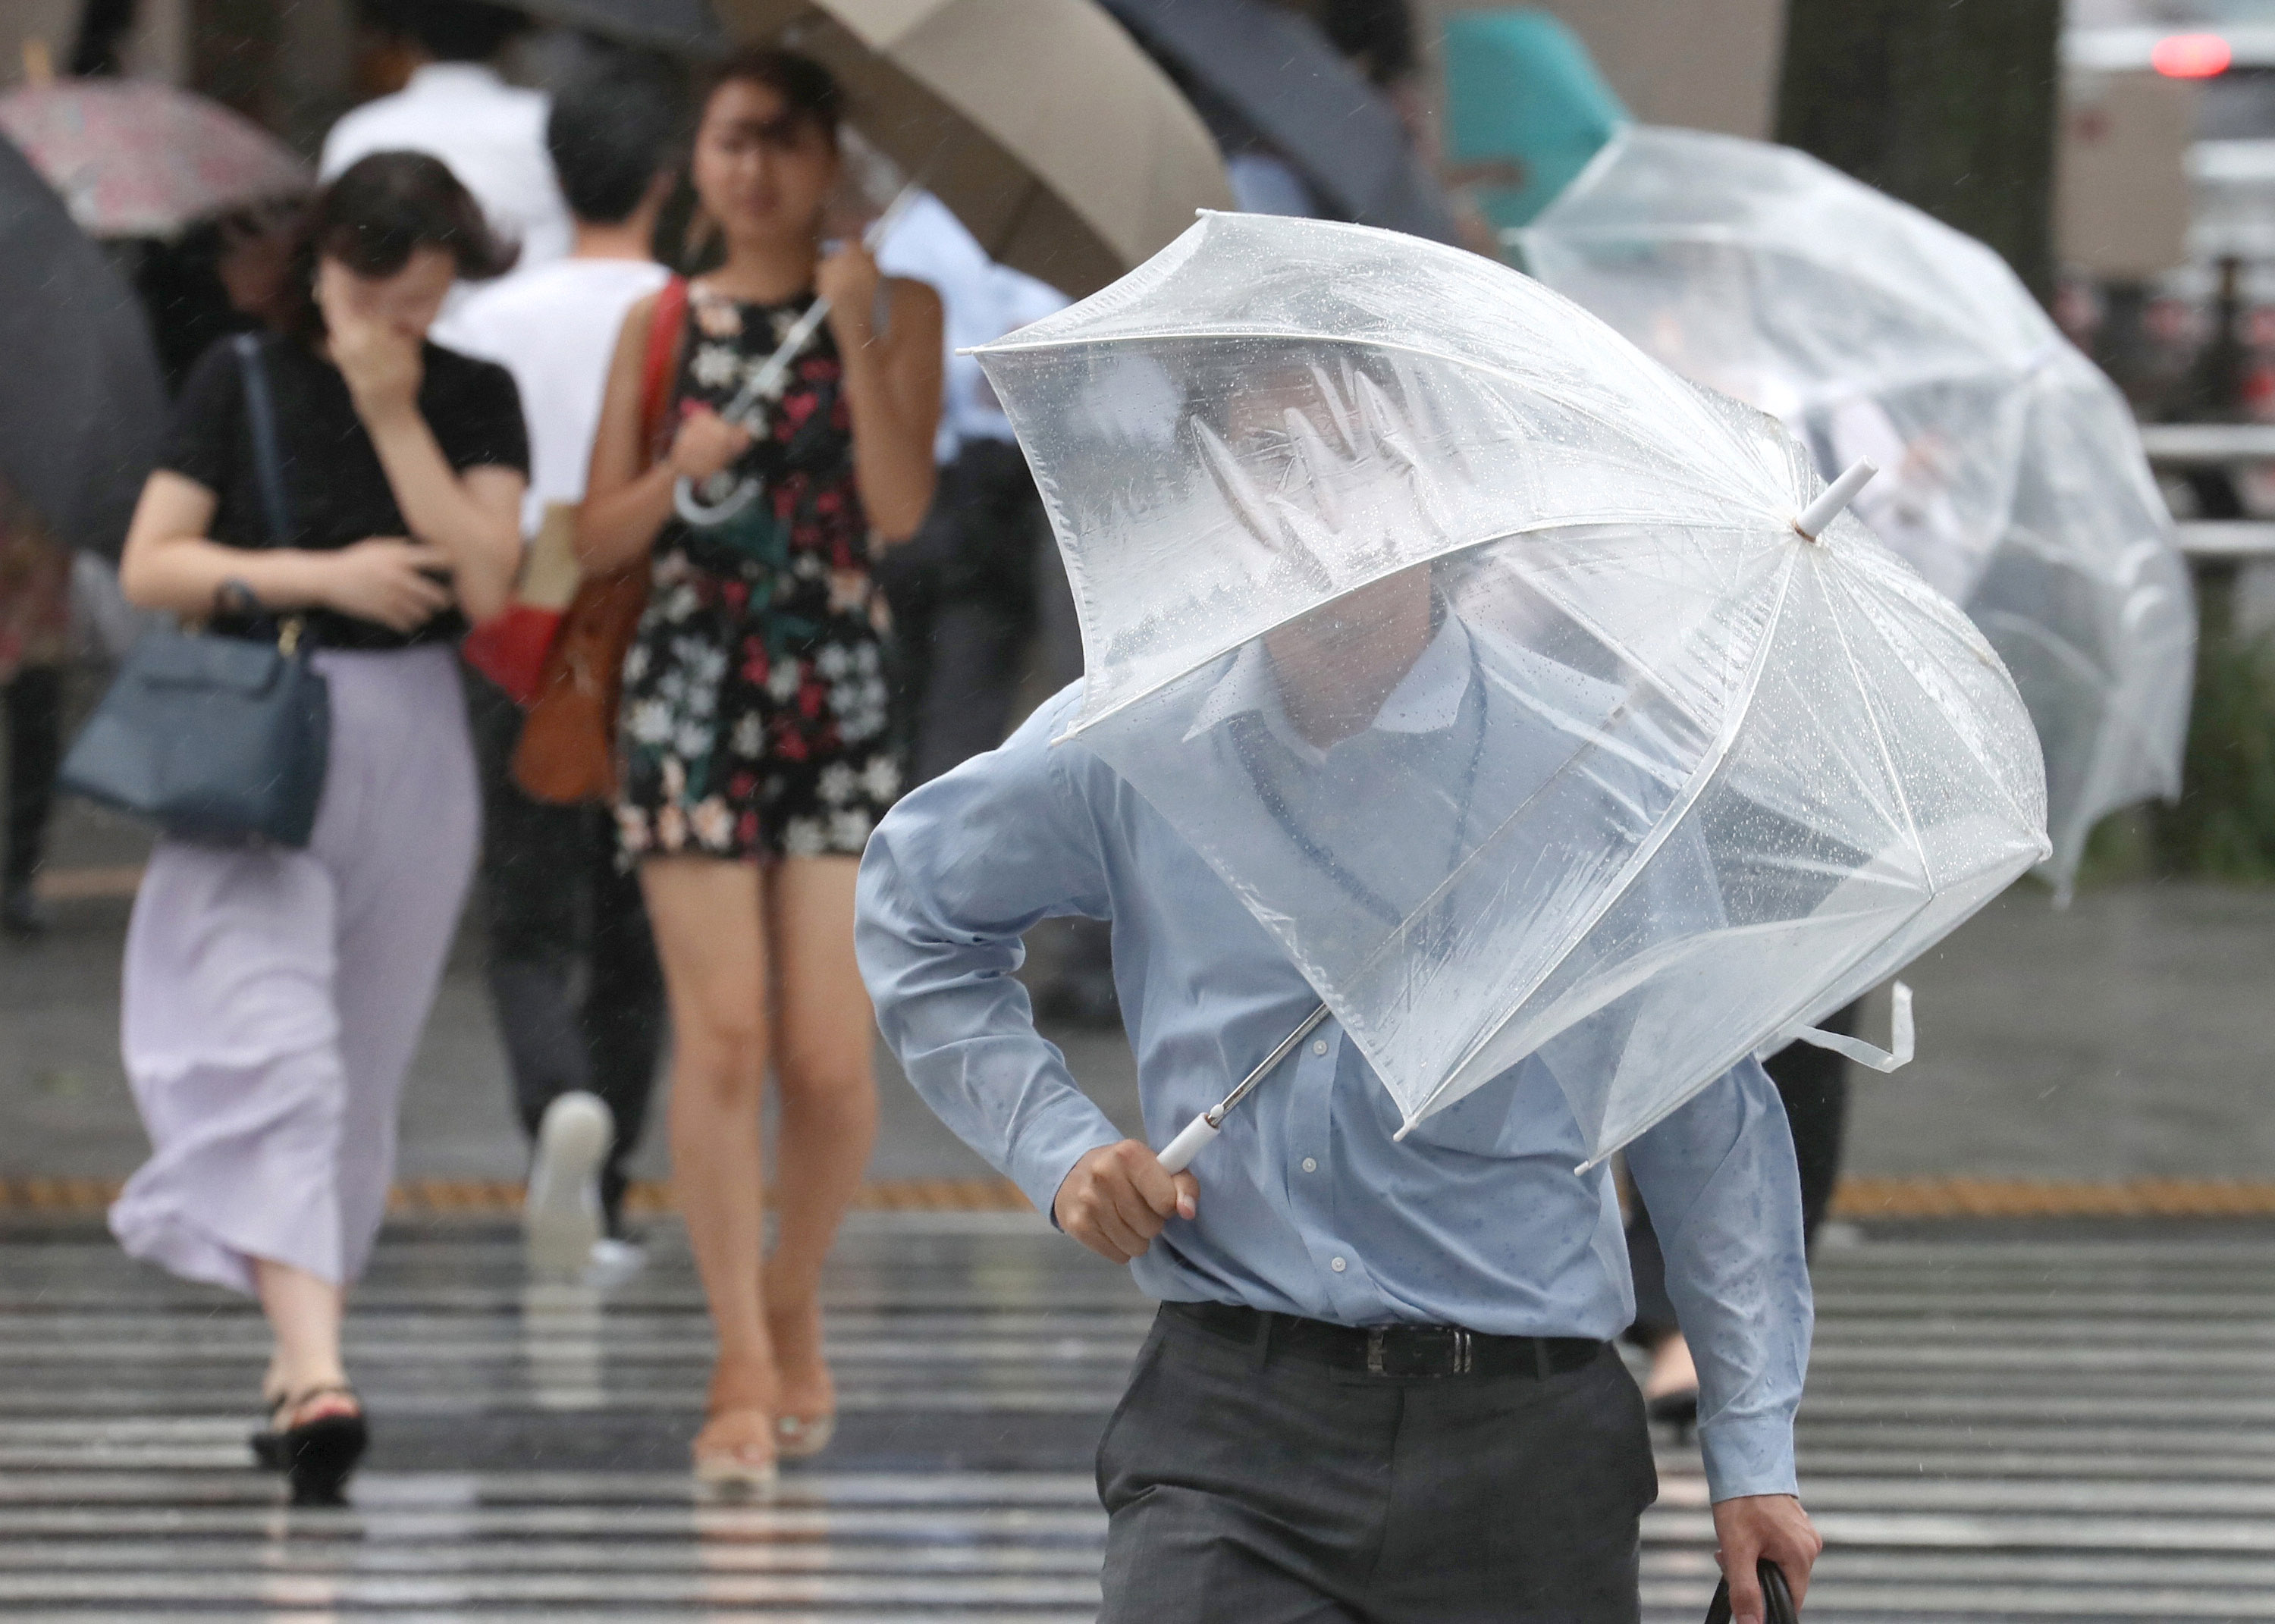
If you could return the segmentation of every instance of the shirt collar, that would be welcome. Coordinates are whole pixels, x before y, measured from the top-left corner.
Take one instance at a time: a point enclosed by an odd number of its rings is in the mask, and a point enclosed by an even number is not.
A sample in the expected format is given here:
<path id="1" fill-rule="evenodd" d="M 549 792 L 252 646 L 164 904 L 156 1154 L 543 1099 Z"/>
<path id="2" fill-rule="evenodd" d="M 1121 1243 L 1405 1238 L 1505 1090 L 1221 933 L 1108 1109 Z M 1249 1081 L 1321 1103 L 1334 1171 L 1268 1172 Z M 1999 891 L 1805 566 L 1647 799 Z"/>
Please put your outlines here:
<path id="1" fill-rule="evenodd" d="M 414 69 L 405 85 L 405 90 L 423 94 L 446 94 L 488 93 L 507 87 L 500 73 L 487 64 L 472 62 L 453 61 L 427 63 Z"/>
<path id="2" fill-rule="evenodd" d="M 1407 734 L 1434 732 L 1453 725 L 1470 683 L 1469 637 L 1455 615 L 1443 614 L 1437 634 L 1387 696 L 1368 730 Z M 1257 637 L 1243 646 L 1224 676 L 1214 685 L 1184 737 L 1188 742 L 1239 716 L 1256 714 L 1275 737 L 1300 759 L 1316 766 L 1327 753 L 1304 738 L 1287 714 L 1263 639 Z"/>

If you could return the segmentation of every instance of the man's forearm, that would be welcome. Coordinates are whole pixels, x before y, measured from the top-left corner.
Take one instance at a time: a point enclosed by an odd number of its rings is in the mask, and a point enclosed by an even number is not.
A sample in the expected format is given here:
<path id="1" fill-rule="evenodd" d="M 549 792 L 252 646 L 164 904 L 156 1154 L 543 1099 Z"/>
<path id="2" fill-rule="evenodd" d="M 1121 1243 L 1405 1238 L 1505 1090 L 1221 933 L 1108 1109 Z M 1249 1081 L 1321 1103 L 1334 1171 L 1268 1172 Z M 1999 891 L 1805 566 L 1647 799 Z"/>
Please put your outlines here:
<path id="1" fill-rule="evenodd" d="M 1780 1102 L 1759 1066 L 1749 1060 L 1628 1150 L 1629 1165 L 1668 1258 L 1668 1288 L 1700 1375 L 1700 1441 L 1713 1499 L 1797 1492 L 1791 1430 L 1805 1374 L 1812 1317 L 1794 1152 Z"/>
<path id="2" fill-rule="evenodd" d="M 1013 978 L 1024 951 L 1017 937 L 939 928 L 913 897 L 887 832 L 873 841 L 862 869 L 857 946 L 881 1031 L 918 1092 L 951 1130 L 1023 1190 L 1039 1211 L 1048 1214 L 1059 1186 L 1083 1154 L 1122 1137 L 1102 1112 L 1077 1088 L 1056 1049 L 1036 1031 L 1024 988 Z"/>

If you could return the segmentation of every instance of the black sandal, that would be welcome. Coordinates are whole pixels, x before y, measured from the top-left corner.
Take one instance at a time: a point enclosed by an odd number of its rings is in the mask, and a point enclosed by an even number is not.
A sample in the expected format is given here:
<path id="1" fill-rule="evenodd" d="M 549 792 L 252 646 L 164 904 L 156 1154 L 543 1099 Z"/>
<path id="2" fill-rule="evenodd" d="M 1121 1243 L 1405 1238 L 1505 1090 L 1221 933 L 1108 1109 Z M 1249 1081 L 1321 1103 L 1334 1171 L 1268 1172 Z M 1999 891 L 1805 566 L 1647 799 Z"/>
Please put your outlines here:
<path id="1" fill-rule="evenodd" d="M 344 1485 L 368 1444 L 368 1427 L 354 1391 L 346 1385 L 319 1386 L 276 1400 L 269 1428 L 253 1434 L 249 1442 L 257 1462 L 266 1469 L 285 1472 L 291 1492 L 291 1504 L 301 1506 L 332 1506 L 344 1504 Z M 280 1424 L 315 1399 L 337 1394 L 358 1404 L 354 1412 L 328 1414 L 298 1424 Z"/>
<path id="2" fill-rule="evenodd" d="M 1659 1394 L 1645 1401 L 1649 1420 L 1671 1425 L 1678 1444 L 1688 1444 L 1697 1430 L 1699 1413 L 1699 1391 L 1695 1386 Z"/>

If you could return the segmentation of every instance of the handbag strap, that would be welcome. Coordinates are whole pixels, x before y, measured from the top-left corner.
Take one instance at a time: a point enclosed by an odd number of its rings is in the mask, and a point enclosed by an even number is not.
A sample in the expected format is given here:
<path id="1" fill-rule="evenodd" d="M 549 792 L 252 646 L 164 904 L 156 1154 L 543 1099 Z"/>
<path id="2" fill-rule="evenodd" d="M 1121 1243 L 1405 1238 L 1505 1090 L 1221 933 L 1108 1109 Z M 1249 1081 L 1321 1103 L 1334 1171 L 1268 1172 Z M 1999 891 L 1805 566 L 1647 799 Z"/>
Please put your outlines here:
<path id="1" fill-rule="evenodd" d="M 675 375 L 689 295 L 688 280 L 674 274 L 658 293 L 648 331 L 642 377 L 641 412 L 642 442 L 652 459 L 661 456 L 660 442 L 676 382 Z"/>
<path id="2" fill-rule="evenodd" d="M 239 364 L 253 444 L 254 469 L 271 547 L 284 547 L 291 538 L 290 510 L 286 497 L 275 412 L 259 334 L 241 332 L 231 340 Z"/>

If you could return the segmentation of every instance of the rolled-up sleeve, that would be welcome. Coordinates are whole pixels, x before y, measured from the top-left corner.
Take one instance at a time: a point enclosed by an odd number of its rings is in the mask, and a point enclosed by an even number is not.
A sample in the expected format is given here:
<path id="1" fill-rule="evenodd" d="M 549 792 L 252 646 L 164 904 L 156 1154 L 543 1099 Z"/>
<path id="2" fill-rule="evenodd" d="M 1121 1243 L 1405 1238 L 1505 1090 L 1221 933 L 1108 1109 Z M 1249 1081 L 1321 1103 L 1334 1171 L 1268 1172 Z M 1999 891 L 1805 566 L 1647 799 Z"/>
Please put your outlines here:
<path id="1" fill-rule="evenodd" d="M 1078 687 L 1046 704 L 1002 746 L 930 782 L 899 802 L 871 836 L 858 872 L 856 950 L 882 1032 L 919 1094 L 952 1130 L 1049 1214 L 1060 1184 L 1081 1155 L 1122 1137 L 1075 1084 L 1061 1052 L 1036 1031 L 1026 991 L 1013 977 L 1024 960 L 1023 934 L 1043 918 L 1077 914 L 1106 918 L 1108 895 L 1096 827 L 1062 758 L 1048 743 L 1078 699 Z"/>
<path id="2" fill-rule="evenodd" d="M 1749 1058 L 1627 1149 L 1628 1164 L 1666 1252 L 1668 1289 L 1699 1371 L 1699 1434 L 1711 1499 L 1797 1492 L 1792 1428 L 1806 1372 L 1813 1319 L 1795 1159 L 1781 1102 L 1760 1063 Z"/>

